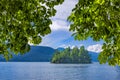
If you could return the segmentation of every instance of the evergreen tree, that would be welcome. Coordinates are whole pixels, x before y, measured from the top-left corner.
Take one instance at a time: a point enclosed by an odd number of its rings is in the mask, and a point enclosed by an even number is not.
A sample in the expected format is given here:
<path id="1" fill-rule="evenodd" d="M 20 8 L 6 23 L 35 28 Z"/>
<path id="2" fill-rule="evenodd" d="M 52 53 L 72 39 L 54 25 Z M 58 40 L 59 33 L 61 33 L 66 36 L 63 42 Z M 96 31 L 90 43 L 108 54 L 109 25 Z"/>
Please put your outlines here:
<path id="1" fill-rule="evenodd" d="M 51 62 L 54 63 L 58 63 L 59 61 L 57 60 L 60 60 L 60 52 L 56 50 L 52 58 Z"/>
<path id="2" fill-rule="evenodd" d="M 51 62 L 54 63 L 83 63 L 81 64 L 86 63 L 91 63 L 91 59 L 90 54 L 89 56 L 87 49 L 86 51 L 83 45 L 79 50 L 78 47 L 74 47 L 73 49 L 70 49 L 70 47 L 66 48 L 64 51 L 58 52 L 60 51 L 55 52 L 55 54 L 54 54 L 52 59 Z"/>
<path id="3" fill-rule="evenodd" d="M 78 47 L 74 47 L 71 52 L 71 55 L 73 63 L 75 63 L 79 60 L 77 60 L 79 56 L 78 57 L 79 51 Z"/>
<path id="4" fill-rule="evenodd" d="M 79 62 L 82 63 L 91 63 L 91 61 L 90 54 L 89 56 L 87 49 L 86 51 L 83 45 L 80 49 L 80 54 L 79 52 L 80 55 L 79 60 L 80 58 Z"/>

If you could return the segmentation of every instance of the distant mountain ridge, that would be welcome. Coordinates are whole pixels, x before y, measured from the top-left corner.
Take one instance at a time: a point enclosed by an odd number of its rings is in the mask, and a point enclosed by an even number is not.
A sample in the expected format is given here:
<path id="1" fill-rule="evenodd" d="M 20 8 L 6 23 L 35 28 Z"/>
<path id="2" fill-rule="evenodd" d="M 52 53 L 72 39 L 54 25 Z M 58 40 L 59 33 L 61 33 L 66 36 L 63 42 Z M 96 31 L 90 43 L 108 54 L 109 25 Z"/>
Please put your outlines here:
<path id="1" fill-rule="evenodd" d="M 92 61 L 94 62 L 98 62 L 98 59 L 99 53 L 89 51 L 89 53 L 91 56 Z"/>
<path id="2" fill-rule="evenodd" d="M 66 48 L 59 47 L 55 50 L 62 51 Z"/>
<path id="3" fill-rule="evenodd" d="M 63 49 L 64 51 L 64 48 L 60 48 L 62 47 L 56 49 L 50 48 L 52 47 L 40 46 L 31 46 L 31 50 L 25 54 L 23 55 L 17 54 L 19 55 L 13 55 L 13 57 L 10 61 L 9 59 L 9 62 L 49 62 L 53 55 L 56 50 L 62 51 Z M 99 54 L 100 53 L 90 52 L 89 50 L 89 53 L 91 56 L 93 62 L 98 62 L 97 58 Z M 0 58 L 0 62 L 5 62 L 5 60 L 1 55 Z"/>
<path id="4" fill-rule="evenodd" d="M 56 50 L 50 47 L 42 46 L 31 46 L 31 50 L 23 55 L 17 54 L 19 55 L 13 55 L 13 57 L 10 61 L 9 59 L 9 62 L 46 62 L 50 61 L 50 60 L 52 56 L 55 51 Z M 1 61 L 5 61 L 5 59 L 1 57 L 0 60 Z"/>

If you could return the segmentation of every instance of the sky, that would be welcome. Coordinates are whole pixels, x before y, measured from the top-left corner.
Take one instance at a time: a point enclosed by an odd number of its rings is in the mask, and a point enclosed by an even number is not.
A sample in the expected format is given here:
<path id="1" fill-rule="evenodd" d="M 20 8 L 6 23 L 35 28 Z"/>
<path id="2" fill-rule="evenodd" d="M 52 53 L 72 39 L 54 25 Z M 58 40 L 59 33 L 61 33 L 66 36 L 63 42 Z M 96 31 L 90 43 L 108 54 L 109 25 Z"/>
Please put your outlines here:
<path id="1" fill-rule="evenodd" d="M 70 24 L 67 20 L 67 18 L 70 14 L 72 10 L 75 6 L 76 3 L 77 5 L 78 0 L 65 0 L 63 4 L 61 5 L 56 6 L 55 8 L 57 11 L 56 16 L 55 16 L 51 18 L 52 20 L 52 25 L 50 25 L 52 32 L 44 37 L 43 36 L 42 43 L 38 44 L 41 46 L 47 46 L 57 49 L 55 48 L 61 47 L 65 48 L 69 46 L 70 47 L 72 48 L 76 46 L 80 47 L 81 46 L 85 46 L 85 48 L 89 51 L 96 52 L 98 53 L 102 51 L 102 46 L 103 42 L 102 40 L 98 42 L 93 41 L 91 38 L 89 38 L 86 40 L 82 41 L 78 41 L 74 40 L 74 37 L 72 36 L 72 32 L 69 31 Z"/>

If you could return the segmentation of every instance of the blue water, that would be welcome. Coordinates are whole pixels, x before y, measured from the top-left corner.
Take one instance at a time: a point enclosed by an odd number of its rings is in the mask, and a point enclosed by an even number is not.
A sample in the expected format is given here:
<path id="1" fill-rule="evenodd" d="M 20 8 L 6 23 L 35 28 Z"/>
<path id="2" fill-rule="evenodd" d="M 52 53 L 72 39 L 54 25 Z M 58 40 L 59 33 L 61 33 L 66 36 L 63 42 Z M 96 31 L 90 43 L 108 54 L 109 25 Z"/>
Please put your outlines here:
<path id="1" fill-rule="evenodd" d="M 10 62 L 4 63 L 6 62 L 1 62 L 0 65 L 0 80 L 120 80 L 120 73 L 118 73 L 114 67 L 111 67 L 107 65 L 100 65 L 99 63 L 87 64 L 52 64 L 48 62 Z"/>

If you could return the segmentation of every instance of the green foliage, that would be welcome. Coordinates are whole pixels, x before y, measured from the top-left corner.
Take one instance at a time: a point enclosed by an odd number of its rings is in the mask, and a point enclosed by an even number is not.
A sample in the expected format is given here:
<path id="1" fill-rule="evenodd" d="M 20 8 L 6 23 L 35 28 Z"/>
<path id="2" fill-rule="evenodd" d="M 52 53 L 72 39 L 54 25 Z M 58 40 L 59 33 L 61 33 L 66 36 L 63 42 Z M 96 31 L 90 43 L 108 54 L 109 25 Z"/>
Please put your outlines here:
<path id="1" fill-rule="evenodd" d="M 72 35 L 78 40 L 83 40 L 88 38 L 89 37 L 93 38 L 93 40 L 98 41 L 101 39 L 104 40 L 105 43 L 104 43 L 102 48 L 103 50 L 100 55 L 99 58 L 100 63 L 104 63 L 108 62 L 111 65 L 120 65 L 120 0 L 79 0 L 79 1 L 76 5 L 68 19 L 71 22 L 70 31 L 76 32 Z"/>
<path id="2" fill-rule="evenodd" d="M 60 52 L 58 51 L 56 51 L 52 58 L 51 62 L 54 63 L 80 63 L 84 64 L 87 63 L 91 63 L 91 59 L 90 55 L 89 55 L 87 50 L 85 50 L 83 46 L 79 49 L 77 48 L 79 47 L 75 47 L 72 49 L 69 48 L 71 47 L 66 48 L 65 50 Z"/>
<path id="3" fill-rule="evenodd" d="M 61 3 L 65 0 L 0 0 L 0 54 L 2 54 L 8 61 L 11 56 L 11 55 L 10 51 L 16 53 L 14 54 L 18 54 L 20 52 L 22 54 L 30 50 L 30 47 L 28 43 L 39 44 L 41 41 L 43 36 L 44 36 L 50 33 L 51 31 L 49 26 L 53 23 L 52 22 L 50 18 L 50 17 L 55 16 L 56 11 L 54 7 L 56 5 L 63 4 Z"/>

